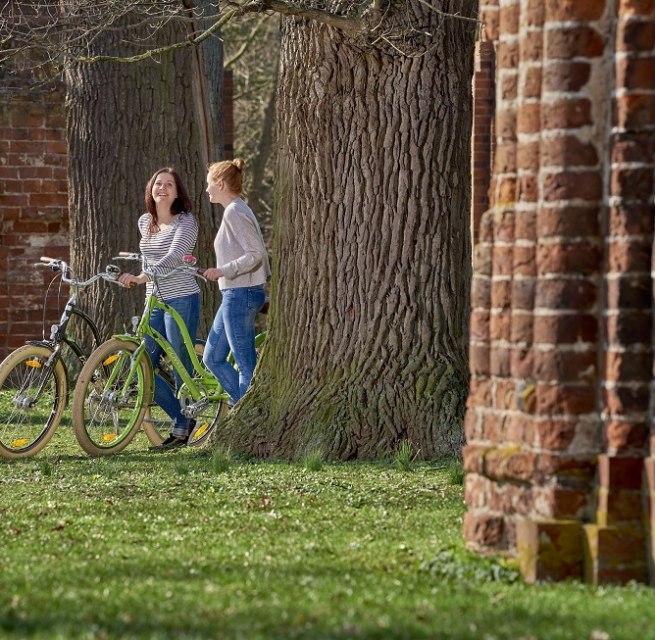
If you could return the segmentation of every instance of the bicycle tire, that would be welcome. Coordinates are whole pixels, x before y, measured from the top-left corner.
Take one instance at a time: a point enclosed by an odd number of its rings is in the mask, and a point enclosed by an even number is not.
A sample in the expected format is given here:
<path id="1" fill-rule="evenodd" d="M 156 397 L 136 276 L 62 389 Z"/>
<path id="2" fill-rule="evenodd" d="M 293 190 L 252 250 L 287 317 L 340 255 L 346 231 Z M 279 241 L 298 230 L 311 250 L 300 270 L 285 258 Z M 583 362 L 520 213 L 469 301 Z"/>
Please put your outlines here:
<path id="1" fill-rule="evenodd" d="M 132 355 L 139 345 L 134 342 L 110 338 L 93 352 L 80 372 L 74 393 L 72 412 L 73 430 L 82 449 L 91 456 L 103 456 L 120 452 L 130 443 L 141 425 L 153 392 L 153 375 L 150 361 L 145 353 L 138 361 L 135 380 L 130 381 L 126 378 L 130 368 Z M 130 384 L 128 397 L 117 397 L 117 390 L 122 389 L 126 383 Z"/>
<path id="2" fill-rule="evenodd" d="M 147 408 L 142 424 L 142 428 L 151 444 L 156 447 L 163 442 L 169 434 L 172 429 L 172 419 L 158 406 L 153 401 Z M 170 378 L 170 384 L 174 386 L 172 367 L 168 358 L 164 353 L 159 365 L 160 372 L 164 378 Z M 205 341 L 197 341 L 194 346 L 196 354 L 202 362 L 205 344 Z"/>
<path id="3" fill-rule="evenodd" d="M 214 420 L 210 423 L 199 421 L 196 417 L 196 425 L 194 429 L 191 433 L 186 446 L 199 446 L 205 443 L 209 438 L 221 419 L 227 415 L 229 408 L 227 398 L 212 402 L 220 404 Z M 267 332 L 262 332 L 255 337 L 255 343 L 258 359 L 267 337 Z"/>
<path id="4" fill-rule="evenodd" d="M 46 369 L 44 365 L 54 352 L 50 347 L 28 344 L 17 349 L 6 357 L 0 364 L 0 456 L 7 458 L 20 458 L 33 456 L 39 452 L 48 444 L 61 420 L 66 405 L 68 389 L 68 382 L 65 368 L 61 360 L 57 360 L 54 366 Z M 31 392 L 35 393 L 43 384 L 43 388 L 36 402 Z"/>

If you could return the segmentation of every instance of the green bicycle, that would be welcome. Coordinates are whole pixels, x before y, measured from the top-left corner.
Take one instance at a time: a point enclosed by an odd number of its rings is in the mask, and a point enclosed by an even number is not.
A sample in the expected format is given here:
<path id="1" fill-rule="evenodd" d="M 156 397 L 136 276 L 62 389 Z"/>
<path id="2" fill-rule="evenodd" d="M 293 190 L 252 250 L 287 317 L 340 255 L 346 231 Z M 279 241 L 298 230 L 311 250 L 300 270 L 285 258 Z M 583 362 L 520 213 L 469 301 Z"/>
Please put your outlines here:
<path id="1" fill-rule="evenodd" d="M 116 259 L 142 262 L 142 270 L 154 281 L 153 292 L 148 298 L 144 310 L 133 335 L 116 335 L 98 347 L 89 357 L 78 378 L 74 393 L 72 412 L 73 429 L 80 445 L 90 456 L 102 456 L 120 452 L 129 444 L 141 425 L 152 443 L 161 442 L 170 429 L 171 419 L 153 403 L 154 375 L 152 364 L 146 349 L 145 337 L 149 336 L 162 348 L 164 360 L 178 373 L 183 382 L 177 394 L 183 414 L 192 420 L 193 428 L 186 445 L 196 446 L 205 442 L 227 411 L 229 397 L 218 381 L 199 359 L 194 343 L 178 313 L 155 295 L 160 280 L 185 269 L 202 279 L 202 270 L 195 266 L 196 258 L 187 255 L 183 264 L 161 275 L 149 268 L 144 257 L 139 254 L 121 253 Z M 191 376 L 171 346 L 160 333 L 150 327 L 150 316 L 155 308 L 160 308 L 171 315 L 179 328 L 193 368 Z M 266 334 L 260 334 L 255 341 L 259 347 Z"/>

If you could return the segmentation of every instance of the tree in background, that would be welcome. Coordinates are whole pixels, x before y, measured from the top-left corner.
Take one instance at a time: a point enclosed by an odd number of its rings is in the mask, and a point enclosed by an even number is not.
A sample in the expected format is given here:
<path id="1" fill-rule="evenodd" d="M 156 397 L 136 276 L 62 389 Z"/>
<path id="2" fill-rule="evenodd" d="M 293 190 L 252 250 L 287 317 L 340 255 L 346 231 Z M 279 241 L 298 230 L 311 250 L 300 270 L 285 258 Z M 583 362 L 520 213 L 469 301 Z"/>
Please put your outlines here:
<path id="1" fill-rule="evenodd" d="M 462 424 L 468 387 L 467 342 L 471 262 L 469 229 L 470 181 L 471 82 L 477 6 L 476 2 L 409 0 L 405 2 L 354 6 L 344 1 L 310 7 L 302 18 L 283 19 L 277 130 L 278 166 L 270 336 L 252 388 L 216 438 L 255 455 L 299 458 L 316 451 L 335 459 L 374 458 L 387 455 L 406 438 L 422 458 L 459 453 L 463 439 Z"/>
<path id="2" fill-rule="evenodd" d="M 230 21 L 222 30 L 225 53 L 225 68 L 233 73 L 234 97 L 235 156 L 245 159 L 247 169 L 244 184 L 244 191 L 250 205 L 256 213 L 265 238 L 269 244 L 272 237 L 276 150 L 275 145 L 275 108 L 280 48 L 280 19 L 276 14 L 244 15 L 241 19 Z"/>

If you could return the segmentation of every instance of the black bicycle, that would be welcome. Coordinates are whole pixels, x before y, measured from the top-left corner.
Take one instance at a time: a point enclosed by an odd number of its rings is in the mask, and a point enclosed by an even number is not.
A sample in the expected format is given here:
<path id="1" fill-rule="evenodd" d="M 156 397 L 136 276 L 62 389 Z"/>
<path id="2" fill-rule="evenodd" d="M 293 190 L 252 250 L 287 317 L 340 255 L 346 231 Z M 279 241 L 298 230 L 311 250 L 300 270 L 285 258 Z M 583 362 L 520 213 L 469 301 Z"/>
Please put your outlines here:
<path id="1" fill-rule="evenodd" d="M 0 364 L 0 456 L 7 458 L 19 458 L 33 456 L 48 444 L 60 422 L 67 403 L 68 391 L 72 383 L 63 357 L 64 346 L 68 346 L 83 366 L 88 354 L 99 346 L 102 340 L 96 325 L 89 315 L 77 306 L 78 293 L 83 288 L 100 279 L 118 283 L 119 268 L 109 264 L 105 270 L 84 281 L 72 280 L 70 268 L 65 261 L 44 257 L 36 266 L 49 267 L 61 277 L 61 282 L 71 286 L 70 294 L 58 324 L 52 325 L 50 339 L 29 341 L 8 355 Z M 73 317 L 84 323 L 91 333 L 93 343 L 91 349 L 85 351 L 68 332 L 68 324 Z"/>

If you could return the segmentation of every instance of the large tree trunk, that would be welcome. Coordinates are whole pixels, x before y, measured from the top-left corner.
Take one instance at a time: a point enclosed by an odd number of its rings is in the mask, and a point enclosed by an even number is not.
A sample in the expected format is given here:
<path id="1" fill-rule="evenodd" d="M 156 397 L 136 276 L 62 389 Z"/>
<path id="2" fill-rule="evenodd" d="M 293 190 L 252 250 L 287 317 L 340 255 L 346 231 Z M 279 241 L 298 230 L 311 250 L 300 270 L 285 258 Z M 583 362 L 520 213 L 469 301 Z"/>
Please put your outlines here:
<path id="1" fill-rule="evenodd" d="M 182 49 L 162 55 L 158 60 L 129 63 L 101 62 L 90 64 L 72 63 L 66 72 L 69 158 L 69 197 L 72 245 L 72 263 L 76 274 L 84 278 L 102 268 L 120 251 L 138 251 L 139 239 L 137 220 L 144 211 L 144 186 L 156 168 L 171 165 L 178 170 L 189 192 L 201 227 L 196 252 L 202 264 L 213 264 L 213 239 L 218 225 L 205 193 L 206 165 L 223 156 L 223 65 L 221 41 L 214 37 L 199 47 Z M 84 292 L 84 304 L 98 321 L 105 335 L 122 330 L 126 322 L 143 308 L 144 287 L 129 292 L 103 282 Z M 184 40 L 187 27 L 171 24 L 159 32 L 156 41 L 145 39 L 138 47 L 125 43 L 126 33 L 119 28 L 104 31 L 88 44 L 88 54 L 127 56 L 143 52 L 144 48 Z M 216 287 L 204 287 L 203 292 L 204 311 L 200 331 L 205 334 L 217 305 Z M 122 262 L 121 267 L 137 269 Z"/>
<path id="2" fill-rule="evenodd" d="M 412 0 L 409 7 L 423 31 L 432 33 L 428 48 L 414 45 L 411 36 L 383 49 L 349 39 L 340 31 L 295 19 L 285 21 L 283 34 L 278 112 L 279 164 L 270 337 L 251 389 L 215 440 L 251 454 L 296 458 L 318 451 L 330 459 L 371 459 L 387 455 L 405 438 L 422 458 L 431 459 L 447 453 L 459 455 L 463 439 L 463 418 L 468 386 L 467 347 L 471 264 L 469 224 L 470 181 L 471 82 L 475 23 L 442 18 L 423 3 Z M 462 9 L 462 3 L 435 3 L 445 10 Z"/>

